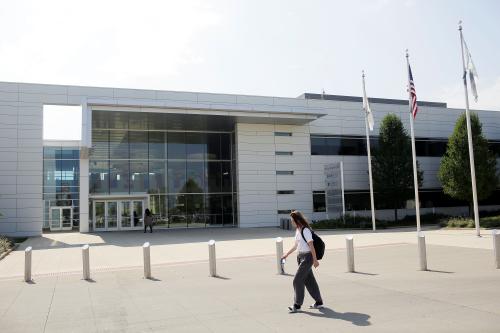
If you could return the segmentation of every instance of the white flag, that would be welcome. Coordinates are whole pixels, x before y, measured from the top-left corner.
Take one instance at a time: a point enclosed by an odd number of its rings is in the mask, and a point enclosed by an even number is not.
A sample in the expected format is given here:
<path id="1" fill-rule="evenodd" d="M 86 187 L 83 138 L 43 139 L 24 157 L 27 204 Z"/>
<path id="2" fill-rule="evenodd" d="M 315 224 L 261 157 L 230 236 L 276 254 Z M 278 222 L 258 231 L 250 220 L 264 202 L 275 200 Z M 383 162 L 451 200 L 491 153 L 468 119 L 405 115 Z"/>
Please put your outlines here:
<path id="1" fill-rule="evenodd" d="M 373 113 L 372 112 L 366 94 L 364 78 L 364 73 L 363 75 L 363 108 L 366 114 L 367 119 L 370 131 L 373 131 L 374 123 Z"/>
<path id="2" fill-rule="evenodd" d="M 470 53 L 467 46 L 467 45 L 464 39 L 464 43 L 466 55 L 466 71 L 468 72 L 472 93 L 476 103 L 478 99 L 478 95 L 476 85 L 476 80 L 478 79 L 478 75 Z M 464 73 L 464 78 L 465 80 L 466 73 Z"/>

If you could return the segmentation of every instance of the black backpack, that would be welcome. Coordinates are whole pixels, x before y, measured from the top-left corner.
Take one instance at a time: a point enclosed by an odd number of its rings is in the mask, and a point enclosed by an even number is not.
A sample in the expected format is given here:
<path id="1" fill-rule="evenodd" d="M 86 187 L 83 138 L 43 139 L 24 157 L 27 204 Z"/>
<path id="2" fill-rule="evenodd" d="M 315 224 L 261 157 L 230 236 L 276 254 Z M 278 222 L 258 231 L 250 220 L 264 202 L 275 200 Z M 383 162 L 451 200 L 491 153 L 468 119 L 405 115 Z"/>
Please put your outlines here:
<path id="1" fill-rule="evenodd" d="M 311 232 L 313 240 L 313 244 L 316 254 L 316 256 L 317 260 L 321 260 L 323 258 L 325 250 L 325 244 L 324 242 L 312 229 L 308 228 Z M 304 228 L 302 228 L 301 233 L 302 237 L 307 244 L 307 242 L 303 233 L 304 232 Z"/>

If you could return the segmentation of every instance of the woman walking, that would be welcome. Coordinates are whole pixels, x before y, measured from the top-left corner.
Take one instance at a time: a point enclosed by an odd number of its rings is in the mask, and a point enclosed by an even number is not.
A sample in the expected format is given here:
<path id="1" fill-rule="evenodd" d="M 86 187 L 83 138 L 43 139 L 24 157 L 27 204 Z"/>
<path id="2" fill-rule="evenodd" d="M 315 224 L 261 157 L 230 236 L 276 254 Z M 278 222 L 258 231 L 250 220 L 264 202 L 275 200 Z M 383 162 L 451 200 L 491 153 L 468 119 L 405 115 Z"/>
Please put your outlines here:
<path id="1" fill-rule="evenodd" d="M 151 213 L 149 209 L 147 209 L 145 210 L 144 227 L 144 233 L 146 233 L 146 230 L 148 226 L 150 227 L 150 231 L 151 233 L 153 232 L 152 228 L 153 224 L 153 218 Z"/>
<path id="2" fill-rule="evenodd" d="M 313 265 L 316 269 L 319 265 L 314 247 L 312 234 L 309 223 L 301 212 L 293 210 L 290 215 L 292 222 L 296 229 L 295 236 L 295 244 L 281 259 L 285 259 L 298 248 L 297 262 L 299 266 L 293 280 L 294 294 L 294 304 L 288 308 L 290 313 L 294 313 L 301 309 L 304 299 L 305 287 L 315 302 L 310 308 L 315 309 L 323 308 L 323 302 L 320 291 L 312 270 Z"/>

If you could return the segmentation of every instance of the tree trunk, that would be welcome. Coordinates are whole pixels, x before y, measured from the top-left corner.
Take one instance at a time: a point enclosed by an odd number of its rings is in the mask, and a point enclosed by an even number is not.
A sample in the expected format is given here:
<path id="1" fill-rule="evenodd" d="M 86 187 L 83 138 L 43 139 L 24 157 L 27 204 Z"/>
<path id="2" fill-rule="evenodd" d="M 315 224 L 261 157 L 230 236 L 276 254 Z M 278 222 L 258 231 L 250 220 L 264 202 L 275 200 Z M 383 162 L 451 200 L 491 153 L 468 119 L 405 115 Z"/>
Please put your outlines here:
<path id="1" fill-rule="evenodd" d="M 398 222 L 398 217 L 397 210 L 399 209 L 395 208 L 394 210 L 394 214 L 395 222 Z"/>

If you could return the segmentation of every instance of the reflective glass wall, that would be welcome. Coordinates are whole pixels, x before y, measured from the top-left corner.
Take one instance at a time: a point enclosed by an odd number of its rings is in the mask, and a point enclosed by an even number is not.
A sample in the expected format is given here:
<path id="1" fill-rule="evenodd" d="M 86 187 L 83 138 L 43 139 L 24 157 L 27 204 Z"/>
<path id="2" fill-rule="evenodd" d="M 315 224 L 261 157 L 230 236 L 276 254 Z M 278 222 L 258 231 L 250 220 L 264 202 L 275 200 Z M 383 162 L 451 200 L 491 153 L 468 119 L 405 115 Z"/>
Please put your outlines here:
<path id="1" fill-rule="evenodd" d="M 44 212 L 44 222 L 43 227 L 55 230 L 70 229 L 79 225 L 79 149 L 74 147 L 60 147 L 46 146 L 43 149 L 43 187 Z M 62 207 L 71 208 L 63 210 Z"/>
<path id="2" fill-rule="evenodd" d="M 234 184 L 234 166 L 233 123 L 225 118 L 149 113 L 93 111 L 92 147 L 90 155 L 90 181 L 89 188 L 90 196 L 107 196 L 114 197 L 147 194 L 149 198 L 149 207 L 154 215 L 155 225 L 170 227 L 180 227 L 231 226 L 236 225 L 235 202 L 237 196 Z"/>

